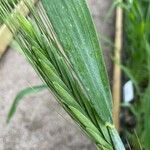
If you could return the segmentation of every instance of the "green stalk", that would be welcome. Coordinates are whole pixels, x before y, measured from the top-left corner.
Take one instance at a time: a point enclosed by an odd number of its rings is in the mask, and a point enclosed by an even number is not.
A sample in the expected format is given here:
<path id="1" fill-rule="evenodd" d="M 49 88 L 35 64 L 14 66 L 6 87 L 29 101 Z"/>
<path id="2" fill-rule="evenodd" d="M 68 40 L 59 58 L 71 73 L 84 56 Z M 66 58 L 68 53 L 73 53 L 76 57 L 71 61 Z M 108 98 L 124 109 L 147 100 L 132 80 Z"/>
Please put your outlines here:
<path id="1" fill-rule="evenodd" d="M 110 133 L 113 144 L 115 150 L 125 150 L 125 148 L 119 136 L 118 131 L 114 128 L 108 127 L 108 129 Z"/>

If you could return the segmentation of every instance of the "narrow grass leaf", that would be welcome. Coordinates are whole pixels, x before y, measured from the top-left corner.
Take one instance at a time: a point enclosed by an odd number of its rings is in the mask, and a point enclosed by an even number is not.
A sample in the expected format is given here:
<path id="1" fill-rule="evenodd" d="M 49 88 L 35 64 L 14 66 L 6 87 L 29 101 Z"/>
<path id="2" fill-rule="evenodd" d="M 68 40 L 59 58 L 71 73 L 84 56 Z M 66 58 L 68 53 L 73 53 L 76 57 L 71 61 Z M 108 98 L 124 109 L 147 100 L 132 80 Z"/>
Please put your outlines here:
<path id="1" fill-rule="evenodd" d="M 18 105 L 21 100 L 23 100 L 24 97 L 30 95 L 30 94 L 34 94 L 39 92 L 43 90 L 48 88 L 47 85 L 43 84 L 45 85 L 40 85 L 29 87 L 26 88 L 20 91 L 16 96 L 10 109 L 7 117 L 7 122 L 8 124 L 14 115 L 16 111 Z"/>

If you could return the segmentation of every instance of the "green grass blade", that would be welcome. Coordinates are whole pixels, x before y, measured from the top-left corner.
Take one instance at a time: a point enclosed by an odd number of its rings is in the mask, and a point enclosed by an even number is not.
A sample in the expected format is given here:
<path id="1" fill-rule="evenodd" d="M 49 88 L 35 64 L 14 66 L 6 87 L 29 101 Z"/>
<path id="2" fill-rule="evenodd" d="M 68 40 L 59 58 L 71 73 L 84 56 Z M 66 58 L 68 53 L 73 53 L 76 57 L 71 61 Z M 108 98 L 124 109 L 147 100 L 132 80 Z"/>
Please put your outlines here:
<path id="1" fill-rule="evenodd" d="M 56 33 L 57 37 L 61 44 L 76 73 L 85 89 L 87 94 L 90 98 L 90 100 L 94 107 L 97 112 L 104 122 L 112 122 L 111 111 L 112 113 L 112 103 L 109 86 L 105 67 L 101 50 L 92 20 L 86 2 L 83 0 L 62 0 L 64 1 L 56 0 L 43 0 L 42 3 L 45 10 L 49 18 Z"/>
<path id="2" fill-rule="evenodd" d="M 37 93 L 45 89 L 47 89 L 47 85 L 43 84 L 45 85 L 40 85 L 28 87 L 20 91 L 16 96 L 10 109 L 7 117 L 7 122 L 8 124 L 14 115 L 16 111 L 18 105 L 21 100 L 23 100 L 24 97 L 29 95 Z"/>

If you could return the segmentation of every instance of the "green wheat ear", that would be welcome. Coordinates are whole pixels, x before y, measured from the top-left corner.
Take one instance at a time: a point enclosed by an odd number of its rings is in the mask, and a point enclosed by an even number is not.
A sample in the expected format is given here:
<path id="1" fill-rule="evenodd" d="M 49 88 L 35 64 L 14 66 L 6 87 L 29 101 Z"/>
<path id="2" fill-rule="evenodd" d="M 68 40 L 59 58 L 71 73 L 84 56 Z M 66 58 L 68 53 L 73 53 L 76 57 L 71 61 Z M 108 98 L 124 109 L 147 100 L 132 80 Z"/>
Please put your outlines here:
<path id="1" fill-rule="evenodd" d="M 30 0 L 24 1 L 30 10 L 32 15 L 32 19 L 28 17 L 28 20 L 15 12 L 13 16 L 17 16 L 16 19 L 10 18 L 11 22 L 6 22 L 10 30 L 15 27 L 16 21 L 20 28 L 16 29 L 18 34 L 14 36 L 22 50 L 39 75 L 49 88 L 59 102 L 72 118 L 91 139 L 96 144 L 98 149 L 109 150 L 123 150 L 125 149 L 113 124 L 112 117 L 112 100 L 107 76 L 102 53 L 96 31 L 88 8 L 85 0 L 42 0 L 40 4 L 38 4 L 37 9 L 34 8 Z M 0 1 L 0 10 L 1 18 L 5 18 L 8 13 L 5 13 L 9 4 L 4 0 Z"/>

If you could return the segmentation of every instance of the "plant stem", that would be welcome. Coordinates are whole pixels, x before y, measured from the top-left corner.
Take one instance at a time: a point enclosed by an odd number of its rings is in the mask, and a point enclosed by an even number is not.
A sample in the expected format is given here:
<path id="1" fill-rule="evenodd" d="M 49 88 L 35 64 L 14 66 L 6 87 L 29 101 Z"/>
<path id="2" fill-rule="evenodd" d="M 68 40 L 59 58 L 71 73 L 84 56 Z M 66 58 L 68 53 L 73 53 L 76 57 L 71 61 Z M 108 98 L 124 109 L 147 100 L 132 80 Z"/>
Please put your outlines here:
<path id="1" fill-rule="evenodd" d="M 125 150 L 125 148 L 118 133 L 116 129 L 117 128 L 112 128 L 108 127 L 109 132 L 111 137 L 114 148 L 114 150 Z"/>
<path id="2" fill-rule="evenodd" d="M 97 150 L 125 150 L 125 148 L 121 139 L 116 128 L 112 125 L 111 126 L 109 125 L 105 128 L 107 128 L 111 139 L 111 144 L 109 146 L 104 144 L 102 145 L 99 143 L 103 143 L 99 138 L 99 142 L 97 144 L 96 142 Z"/>

